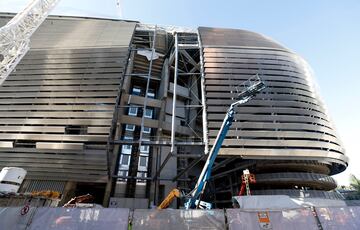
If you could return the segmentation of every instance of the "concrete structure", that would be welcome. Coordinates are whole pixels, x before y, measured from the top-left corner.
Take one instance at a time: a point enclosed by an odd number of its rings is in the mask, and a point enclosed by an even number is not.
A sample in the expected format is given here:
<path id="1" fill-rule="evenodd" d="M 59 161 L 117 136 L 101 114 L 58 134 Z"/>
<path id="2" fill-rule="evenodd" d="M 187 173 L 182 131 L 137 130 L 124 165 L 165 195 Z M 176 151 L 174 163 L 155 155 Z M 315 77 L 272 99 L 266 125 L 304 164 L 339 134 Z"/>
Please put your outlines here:
<path id="1" fill-rule="evenodd" d="M 84 18 L 50 17 L 35 34 L 32 40 L 32 48 L 0 89 L 0 141 L 0 166 L 24 167 L 29 173 L 21 189 L 25 191 L 52 189 L 62 192 L 65 200 L 70 196 L 91 193 L 106 206 L 109 202 L 114 207 L 138 208 L 159 203 L 174 186 L 190 192 L 216 135 L 227 108 L 232 101 L 237 90 L 241 90 L 239 83 L 258 73 L 266 83 L 267 89 L 248 104 L 238 108 L 236 120 L 225 141 L 213 173 L 213 177 L 203 198 L 215 203 L 218 208 L 231 206 L 231 197 L 238 194 L 242 170 L 248 168 L 257 175 L 257 184 L 251 188 L 254 194 L 281 194 L 297 196 L 304 191 L 314 197 L 338 199 L 337 195 L 327 191 L 336 187 L 335 181 L 330 176 L 346 169 L 347 159 L 321 100 L 313 86 L 311 72 L 303 59 L 272 40 L 256 33 L 240 30 L 205 28 L 194 30 L 172 27 L 156 27 L 133 22 Z M 9 19 L 9 15 L 3 15 L 0 19 L 2 25 Z"/>

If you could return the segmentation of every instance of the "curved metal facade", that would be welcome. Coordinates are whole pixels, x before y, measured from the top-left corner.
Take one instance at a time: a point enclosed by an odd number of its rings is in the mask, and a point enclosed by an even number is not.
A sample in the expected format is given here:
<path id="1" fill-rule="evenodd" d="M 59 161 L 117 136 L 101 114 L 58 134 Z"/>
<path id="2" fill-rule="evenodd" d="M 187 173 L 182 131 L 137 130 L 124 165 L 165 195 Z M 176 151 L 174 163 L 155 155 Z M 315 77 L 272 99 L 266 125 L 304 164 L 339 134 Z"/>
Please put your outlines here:
<path id="1" fill-rule="evenodd" d="M 253 169 L 261 179 L 261 183 L 272 183 L 272 188 L 290 181 L 297 183 L 289 183 L 288 188 L 294 184 L 314 189 L 321 188 L 328 190 L 336 186 L 335 182 L 326 176 L 342 172 L 347 166 L 347 158 L 324 106 L 313 85 L 313 78 L 306 62 L 296 54 L 266 37 L 252 32 L 241 30 L 207 28 L 201 27 L 199 30 L 203 46 L 204 56 L 206 94 L 209 137 L 210 145 L 214 142 L 226 111 L 236 95 L 236 88 L 244 81 L 255 74 L 259 74 L 268 87 L 254 99 L 245 105 L 238 108 L 234 123 L 228 133 L 219 156 L 239 156 L 243 159 L 252 159 L 257 161 Z M 264 164 L 268 167 L 267 171 L 290 172 L 298 173 L 288 174 L 276 180 L 267 174 L 262 176 Z M 299 169 L 294 161 L 301 162 L 306 168 Z M 308 172 L 322 173 L 308 177 Z M 282 160 L 281 167 L 273 160 Z"/>

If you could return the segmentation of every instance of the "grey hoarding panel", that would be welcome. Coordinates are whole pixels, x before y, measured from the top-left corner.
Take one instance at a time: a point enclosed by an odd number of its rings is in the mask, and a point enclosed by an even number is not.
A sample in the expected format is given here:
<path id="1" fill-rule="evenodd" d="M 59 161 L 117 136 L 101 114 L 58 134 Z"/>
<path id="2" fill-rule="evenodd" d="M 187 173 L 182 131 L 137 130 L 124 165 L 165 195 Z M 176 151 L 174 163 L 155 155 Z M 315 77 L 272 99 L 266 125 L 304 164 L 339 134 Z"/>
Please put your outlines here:
<path id="1" fill-rule="evenodd" d="M 280 211 L 270 211 L 266 212 L 262 211 L 242 211 L 239 209 L 228 209 L 226 210 L 229 227 L 230 230 L 235 229 L 259 230 L 266 229 L 286 230 L 290 229 L 295 230 L 301 230 L 305 229 L 310 230 L 317 230 L 318 228 L 314 217 L 309 209 L 296 209 Z M 258 215 L 260 212 L 260 216 L 264 214 L 268 218 L 263 218 L 260 222 Z M 266 225 L 266 219 L 268 219 L 269 224 Z"/>
<path id="2" fill-rule="evenodd" d="M 336 230 L 338 229 L 355 230 L 360 228 L 360 207 L 333 207 L 329 208 L 316 208 L 317 213 L 319 217 L 320 222 L 324 230 L 332 229 Z"/>
<path id="3" fill-rule="evenodd" d="M 237 203 L 241 209 L 251 210 L 258 210 L 273 209 L 273 210 L 290 209 L 301 208 L 299 204 L 290 199 L 290 197 L 286 195 L 274 195 L 270 196 L 266 195 L 254 195 L 252 196 L 235 196 L 233 197 L 233 201 Z M 276 200 L 276 202 L 273 201 Z"/>
<path id="4" fill-rule="evenodd" d="M 221 210 L 135 210 L 132 223 L 134 230 L 139 229 L 153 229 L 155 230 L 160 229 L 165 230 L 169 229 L 173 230 L 190 229 L 225 229 L 225 221 L 224 212 Z"/>
<path id="5" fill-rule="evenodd" d="M 81 208 L 77 209 L 69 208 L 39 208 L 33 218 L 31 226 L 29 228 L 30 230 L 51 229 L 61 230 L 64 229 L 81 229 L 85 230 L 110 229 L 119 229 L 126 230 L 128 227 L 128 223 L 129 209 L 120 209 L 102 208 L 98 209 L 94 208 Z"/>
<path id="6" fill-rule="evenodd" d="M 27 225 L 31 220 L 31 218 L 36 208 L 34 207 L 29 208 L 28 212 L 26 214 L 24 211 L 22 216 L 21 211 L 24 207 L 0 207 L 0 229 L 9 230 L 25 230 Z"/>

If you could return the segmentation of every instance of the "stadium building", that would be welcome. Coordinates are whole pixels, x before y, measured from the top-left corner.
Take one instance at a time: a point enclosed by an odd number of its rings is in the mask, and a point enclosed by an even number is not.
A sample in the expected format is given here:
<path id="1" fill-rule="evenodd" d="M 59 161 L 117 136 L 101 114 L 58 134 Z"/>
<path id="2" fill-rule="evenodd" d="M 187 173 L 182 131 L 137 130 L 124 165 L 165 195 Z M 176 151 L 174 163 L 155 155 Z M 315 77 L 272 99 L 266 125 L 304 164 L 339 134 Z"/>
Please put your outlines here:
<path id="1" fill-rule="evenodd" d="M 248 169 L 256 175 L 256 183 L 251 185 L 251 192 L 256 195 L 284 194 L 293 197 L 308 197 L 332 199 L 342 199 L 337 193 L 331 191 L 337 184 L 331 176 L 346 170 L 348 160 L 323 103 L 316 90 L 311 70 L 308 65 L 300 56 L 264 35 L 244 30 L 201 27 L 193 29 L 147 25 L 138 22 L 103 19 L 50 16 L 31 37 L 31 49 L 0 88 L 0 166 L 22 167 L 29 172 L 21 188 L 22 192 L 53 190 L 61 192 L 63 202 L 74 196 L 90 193 L 95 196 L 97 203 L 113 207 L 147 208 L 159 204 L 172 189 L 177 187 L 186 192 L 191 191 L 218 132 L 227 110 L 242 87 L 242 83 L 257 74 L 264 80 L 267 88 L 245 105 L 237 108 L 235 119 L 221 149 L 203 198 L 215 204 L 216 208 L 231 207 L 231 197 L 238 195 L 243 170 Z M 13 15 L 4 13 L 0 17 L 0 26 L 5 25 Z M 183 205 L 179 200 L 174 207 Z"/>

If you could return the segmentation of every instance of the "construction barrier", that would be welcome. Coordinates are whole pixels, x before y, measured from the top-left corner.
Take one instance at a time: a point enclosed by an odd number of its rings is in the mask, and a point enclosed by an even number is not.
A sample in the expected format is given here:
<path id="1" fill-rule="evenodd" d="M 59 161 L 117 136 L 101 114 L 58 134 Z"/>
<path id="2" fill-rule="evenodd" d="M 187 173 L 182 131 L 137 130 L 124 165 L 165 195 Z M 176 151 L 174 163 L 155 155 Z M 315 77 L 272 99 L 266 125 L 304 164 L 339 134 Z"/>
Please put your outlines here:
<path id="1" fill-rule="evenodd" d="M 29 208 L 25 214 L 23 211 L 23 207 L 0 207 L 0 229 L 8 230 L 6 229 L 22 230 L 26 229 L 31 222 L 33 216 L 37 208 L 35 207 L 29 207 Z"/>
<path id="2" fill-rule="evenodd" d="M 321 208 L 316 208 L 316 211 L 319 217 L 320 222 L 323 228 L 323 229 L 330 230 L 346 229 L 347 230 L 356 230 L 360 229 L 360 207 L 358 206 L 352 206 L 348 207 L 343 207 Z"/>
<path id="3" fill-rule="evenodd" d="M 313 214 L 310 209 L 304 209 L 296 209 L 277 211 L 246 211 L 238 209 L 227 209 L 226 211 L 227 219 L 229 230 L 242 229 L 260 230 L 264 229 L 299 230 L 318 230 L 317 222 Z"/>
<path id="4" fill-rule="evenodd" d="M 85 230 L 112 229 L 127 230 L 128 228 L 129 214 L 129 209 L 105 208 L 30 208 L 26 214 L 21 212 L 22 207 L 6 207 L 4 208 L 0 208 L 0 229 L 33 230 L 51 229 L 56 230 L 65 230 L 70 229 Z"/>
<path id="5" fill-rule="evenodd" d="M 161 210 L 138 209 L 132 212 L 128 209 L 116 208 L 71 208 L 25 207 L 0 207 L 0 229 L 31 230 L 49 229 L 60 230 L 70 229 L 91 230 L 99 229 L 103 230 L 108 229 L 115 229 L 124 230 L 131 229 L 135 230 L 142 229 L 146 230 L 159 229 L 163 230 L 202 229 L 212 230 L 223 229 L 235 230 L 236 229 L 259 230 L 273 229 L 274 230 L 300 230 L 304 229 L 309 230 L 315 230 L 319 229 L 330 230 L 346 229 L 350 230 L 360 229 L 360 206 L 344 207 L 318 208 L 313 209 L 309 208 L 305 208 L 282 210 L 246 210 L 238 209 L 216 210 L 173 210 L 169 209 Z"/>
<path id="6" fill-rule="evenodd" d="M 200 229 L 225 229 L 225 216 L 223 210 L 174 210 L 169 209 L 157 210 L 139 209 L 134 211 L 132 221 L 132 229 L 135 230 L 141 229 L 152 230 L 159 230 L 157 229 L 165 230 Z"/>

